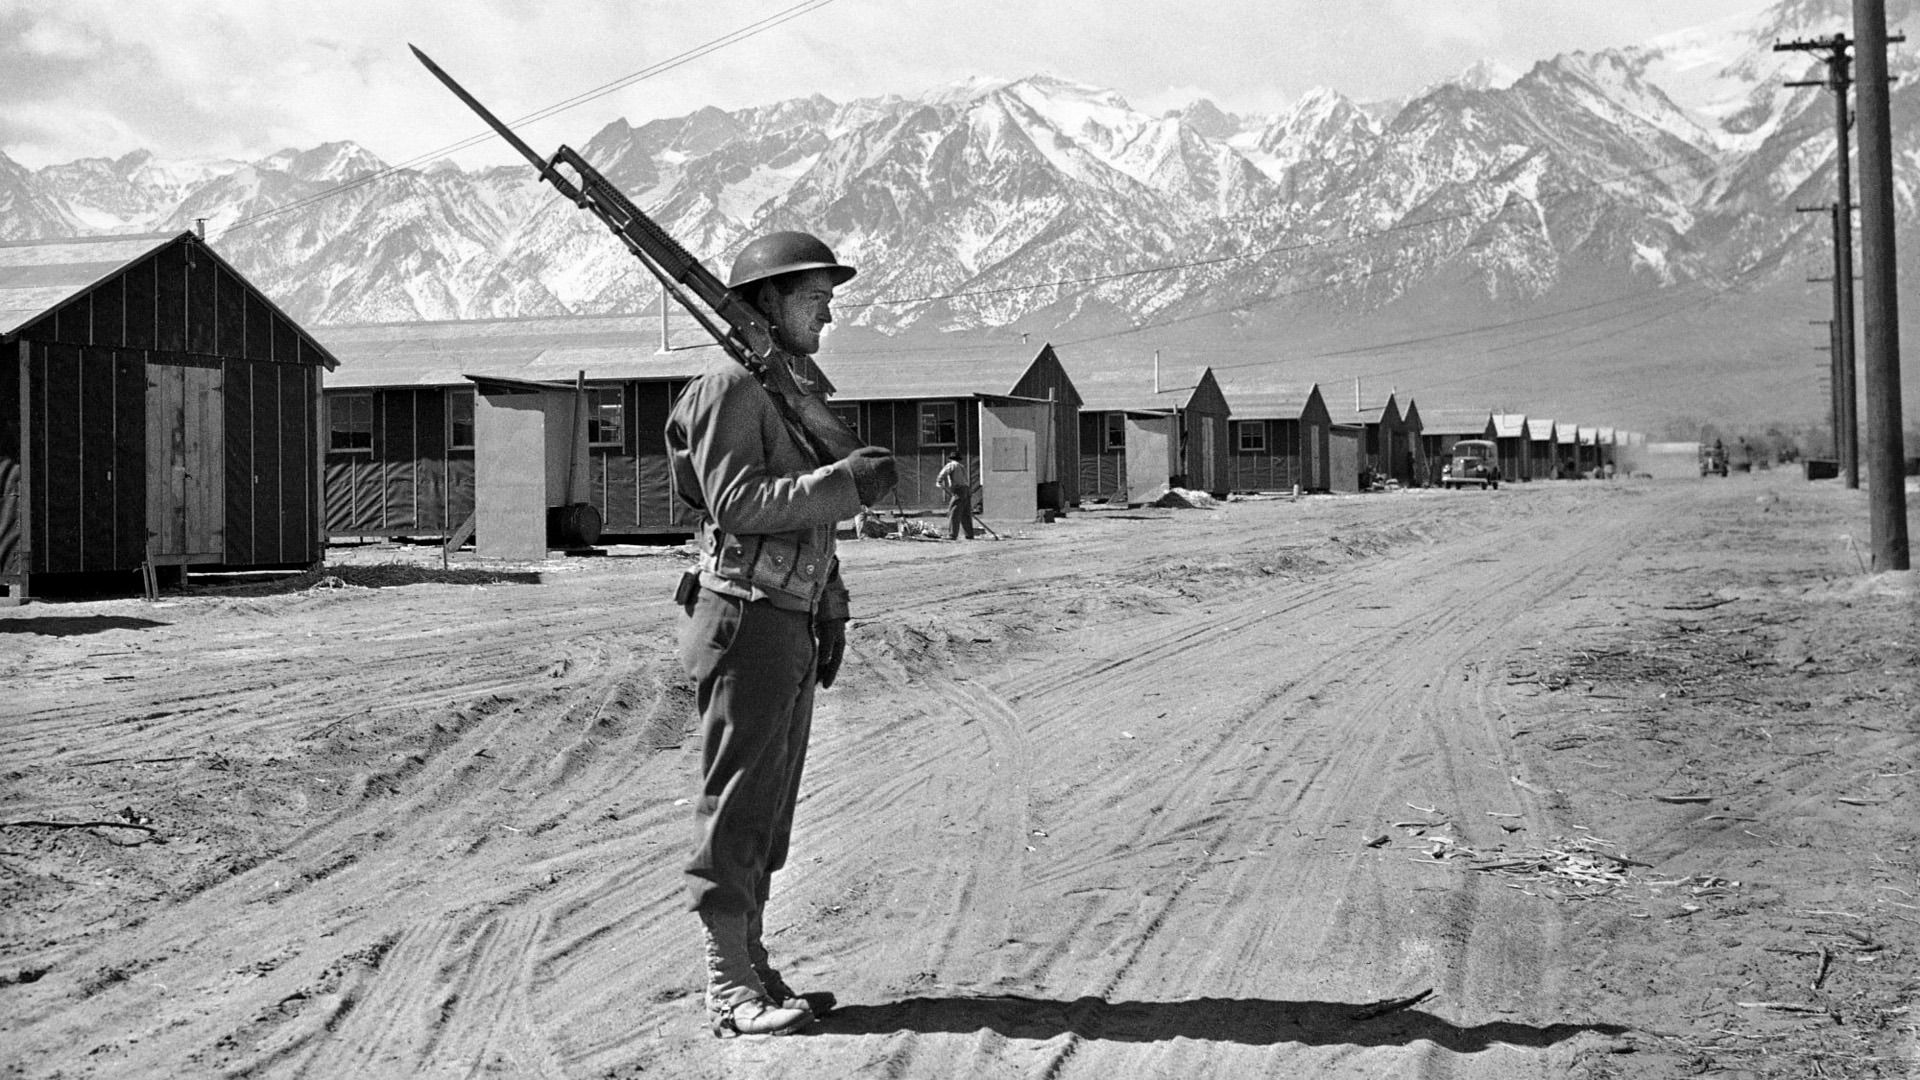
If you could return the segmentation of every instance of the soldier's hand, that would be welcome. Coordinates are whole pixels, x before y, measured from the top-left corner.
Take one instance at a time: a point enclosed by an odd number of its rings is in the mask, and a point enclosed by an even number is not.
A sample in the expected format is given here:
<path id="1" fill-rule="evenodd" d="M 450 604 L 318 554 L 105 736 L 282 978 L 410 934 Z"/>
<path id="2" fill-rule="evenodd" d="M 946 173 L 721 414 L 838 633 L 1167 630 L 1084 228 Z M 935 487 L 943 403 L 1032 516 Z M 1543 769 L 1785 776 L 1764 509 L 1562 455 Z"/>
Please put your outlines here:
<path id="1" fill-rule="evenodd" d="M 874 505 L 896 485 L 898 477 L 896 462 L 891 452 L 881 447 L 869 446 L 859 448 L 842 460 L 852 474 L 862 505 Z"/>
<path id="2" fill-rule="evenodd" d="M 817 654 L 817 681 L 820 688 L 831 688 L 844 658 L 846 619 L 824 619 L 816 622 Z"/>

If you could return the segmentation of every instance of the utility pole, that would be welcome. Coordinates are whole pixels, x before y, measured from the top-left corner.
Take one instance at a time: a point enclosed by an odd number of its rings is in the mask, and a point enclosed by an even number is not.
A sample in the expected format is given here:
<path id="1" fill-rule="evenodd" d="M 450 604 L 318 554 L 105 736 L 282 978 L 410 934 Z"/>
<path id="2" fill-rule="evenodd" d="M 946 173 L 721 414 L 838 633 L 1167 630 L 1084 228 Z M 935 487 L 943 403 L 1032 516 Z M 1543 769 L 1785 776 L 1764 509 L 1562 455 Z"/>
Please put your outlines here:
<path id="1" fill-rule="evenodd" d="M 1834 393 L 1842 408 L 1835 420 L 1835 450 L 1847 489 L 1859 488 L 1857 404 L 1855 381 L 1855 333 L 1852 258 L 1852 197 L 1849 111 L 1847 93 L 1852 82 L 1848 49 L 1854 43 L 1838 32 L 1826 39 L 1808 39 L 1776 44 L 1773 51 L 1802 51 L 1820 53 L 1828 68 L 1828 79 L 1788 82 L 1788 86 L 1825 86 L 1833 92 L 1838 145 L 1836 159 L 1837 201 L 1828 209 L 1833 220 L 1834 314 L 1837 351 L 1833 357 Z"/>
<path id="2" fill-rule="evenodd" d="M 1814 351 L 1819 352 L 1823 351 L 1829 354 L 1827 366 L 1827 387 L 1830 399 L 1830 422 L 1836 446 L 1836 463 L 1839 459 L 1838 447 L 1839 441 L 1841 408 L 1837 386 L 1837 360 L 1839 352 L 1838 325 L 1837 320 L 1808 320 L 1809 325 L 1825 325 L 1829 332 L 1829 343 L 1824 346 L 1815 346 Z"/>
<path id="3" fill-rule="evenodd" d="M 1810 320 L 1811 324 L 1828 324 L 1830 331 L 1830 418 L 1835 462 L 1849 489 L 1858 489 L 1857 415 L 1854 390 L 1852 274 L 1843 282 L 1840 271 L 1841 265 L 1849 265 L 1852 244 L 1850 230 L 1844 229 L 1850 215 L 1844 216 L 1838 202 L 1820 206 L 1796 207 L 1796 213 L 1826 213 L 1832 225 L 1834 273 L 1831 277 L 1808 277 L 1808 283 L 1831 283 L 1833 310 L 1831 320 Z"/>
<path id="4" fill-rule="evenodd" d="M 1895 240 L 1894 203 L 1884 0 L 1854 0 L 1855 34 L 1858 45 L 1861 181 L 1864 359 L 1866 387 L 1869 496 L 1874 570 L 1879 572 L 1910 569 L 1905 499 Z"/>

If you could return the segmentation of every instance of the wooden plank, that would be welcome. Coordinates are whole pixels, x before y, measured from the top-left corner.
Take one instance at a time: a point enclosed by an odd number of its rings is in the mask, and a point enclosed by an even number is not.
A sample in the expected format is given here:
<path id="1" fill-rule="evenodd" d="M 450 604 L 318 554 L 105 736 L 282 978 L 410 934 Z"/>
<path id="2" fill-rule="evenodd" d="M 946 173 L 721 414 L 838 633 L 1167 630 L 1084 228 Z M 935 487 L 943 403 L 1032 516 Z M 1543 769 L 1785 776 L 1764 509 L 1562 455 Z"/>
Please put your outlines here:
<path id="1" fill-rule="evenodd" d="M 217 310 L 218 266 L 196 241 L 186 240 L 181 242 L 184 301 L 181 309 L 186 351 L 206 356 L 218 355 Z"/>
<path id="2" fill-rule="evenodd" d="M 35 472 L 36 458 L 32 441 L 33 395 L 34 386 L 31 343 L 22 339 L 19 343 L 19 452 L 20 466 L 18 484 L 20 532 L 18 539 L 17 599 L 22 601 L 29 595 L 32 570 L 34 565 L 35 497 L 37 492 Z"/>
<path id="3" fill-rule="evenodd" d="M 316 566 L 323 561 L 328 534 L 326 525 L 328 500 L 325 482 L 328 436 L 326 425 L 322 366 L 309 369 L 308 395 L 306 412 L 311 421 L 306 433 L 308 450 L 306 458 L 311 463 L 306 473 L 308 496 L 306 503 L 313 510 L 306 533 Z"/>
<path id="4" fill-rule="evenodd" d="M 223 428 L 227 435 L 223 440 L 223 476 L 222 517 L 224 524 L 223 543 L 226 554 L 237 564 L 257 563 L 256 547 L 258 511 L 253 439 L 253 365 L 240 361 L 229 361 L 224 366 L 222 399 Z"/>
<path id="5" fill-rule="evenodd" d="M 149 261 L 155 265 L 155 286 L 154 347 L 156 351 L 176 353 L 187 351 L 187 277 L 186 254 L 183 241 L 161 248 Z"/>
<path id="6" fill-rule="evenodd" d="M 90 343 L 101 346 L 125 346 L 125 323 L 126 283 L 122 276 L 113 276 L 92 290 Z"/>
<path id="7" fill-rule="evenodd" d="M 477 520 L 477 514 L 470 512 L 465 519 L 449 537 L 443 547 L 443 569 L 447 565 L 452 554 L 473 537 Z"/>
<path id="8" fill-rule="evenodd" d="M 39 472 L 45 484 L 42 493 L 44 505 L 41 511 L 43 545 L 41 563 L 48 572 L 73 572 L 82 570 L 86 527 L 82 498 L 76 496 L 82 485 L 82 445 L 80 349 L 71 346 L 42 344 L 43 380 L 39 386 L 41 431 Z"/>
<path id="9" fill-rule="evenodd" d="M 184 467 L 176 458 L 176 436 L 180 427 L 179 384 L 182 368 L 149 363 L 147 367 L 146 424 L 147 527 L 153 539 L 150 550 L 157 557 L 177 555 L 183 547 L 177 510 L 176 477 Z"/>
<path id="10" fill-rule="evenodd" d="M 120 276 L 125 288 L 122 342 L 129 347 L 139 349 L 155 348 L 155 330 L 154 323 L 156 262 L 150 259 L 133 266 Z"/>
<path id="11" fill-rule="evenodd" d="M 116 567 L 136 566 L 146 559 L 149 539 L 147 526 L 145 441 L 147 380 L 145 362 L 141 354 L 115 349 L 109 355 L 114 366 L 113 469 Z"/>
<path id="12" fill-rule="evenodd" d="M 78 459 L 75 463 L 76 491 L 81 510 L 81 526 L 78 542 L 79 568 L 85 571 L 105 571 L 130 568 L 116 565 L 114 469 L 114 367 L 112 354 L 102 350 L 78 349 L 76 371 L 79 381 L 77 400 Z"/>
<path id="13" fill-rule="evenodd" d="M 182 443 L 185 464 L 183 500 L 184 554 L 197 557 L 224 556 L 224 401 L 222 372 L 216 368 L 182 367 L 184 427 Z"/>

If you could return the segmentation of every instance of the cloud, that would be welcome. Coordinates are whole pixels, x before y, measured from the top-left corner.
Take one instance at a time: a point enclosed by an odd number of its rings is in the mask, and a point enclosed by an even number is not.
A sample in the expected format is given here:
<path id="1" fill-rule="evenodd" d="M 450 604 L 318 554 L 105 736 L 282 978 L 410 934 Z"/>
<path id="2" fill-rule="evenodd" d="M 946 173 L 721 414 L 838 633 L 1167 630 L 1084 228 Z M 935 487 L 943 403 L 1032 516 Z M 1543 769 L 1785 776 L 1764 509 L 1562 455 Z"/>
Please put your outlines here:
<path id="1" fill-rule="evenodd" d="M 1412 32 L 1428 47 L 1444 47 L 1458 44 L 1481 50 L 1497 47 L 1505 39 L 1502 5 L 1495 0 L 1392 0 L 1390 7 L 1395 20 Z"/>
<path id="2" fill-rule="evenodd" d="M 485 129 L 410 56 L 406 43 L 418 43 L 501 115 L 510 119 L 617 80 L 788 10 L 801 0 L 574 0 L 564 5 L 512 0 L 0 0 L 0 149 L 29 166 L 149 148 L 163 157 L 257 157 L 279 149 L 352 139 L 392 164 L 429 153 Z M 1201 95 L 1243 115 L 1277 111 L 1310 87 L 1324 85 L 1361 99 L 1404 94 L 1491 55 L 1520 68 L 1557 50 L 1631 43 L 1646 26 L 1678 27 L 1705 20 L 1673 12 L 1672 0 L 1610 0 L 1606 6 L 1547 0 L 1215 0 L 834 0 L 780 24 L 522 131 L 535 146 L 584 142 L 608 122 L 684 115 L 704 105 L 737 108 L 817 93 L 841 101 L 889 93 L 914 94 L 972 76 L 1017 78 L 1040 71 L 1117 90 L 1135 104 L 1158 111 Z M 465 165 L 515 160 L 497 140 L 459 155 Z M 1691 0 L 1703 9 L 1750 4 L 1754 0 Z M 1633 27 L 1618 40 L 1604 40 L 1609 27 Z"/>

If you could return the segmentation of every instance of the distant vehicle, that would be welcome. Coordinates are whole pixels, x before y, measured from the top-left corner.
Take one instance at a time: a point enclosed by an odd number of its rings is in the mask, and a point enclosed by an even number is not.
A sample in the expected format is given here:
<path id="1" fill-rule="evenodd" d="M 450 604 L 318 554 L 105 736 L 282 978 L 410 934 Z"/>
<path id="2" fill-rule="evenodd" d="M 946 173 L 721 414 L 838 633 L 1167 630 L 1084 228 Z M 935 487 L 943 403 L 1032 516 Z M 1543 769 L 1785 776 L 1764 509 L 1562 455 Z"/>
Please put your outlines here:
<path id="1" fill-rule="evenodd" d="M 1704 477 L 1710 474 L 1716 474 L 1722 477 L 1728 476 L 1729 472 L 1728 454 L 1724 446 L 1717 440 L 1713 445 L 1701 444 L 1699 450 L 1699 475 Z"/>
<path id="2" fill-rule="evenodd" d="M 1493 441 L 1468 439 L 1456 441 L 1452 449 L 1452 458 L 1444 470 L 1441 480 L 1443 487 L 1478 486 L 1483 489 L 1498 487 L 1500 478 L 1497 447 Z"/>

